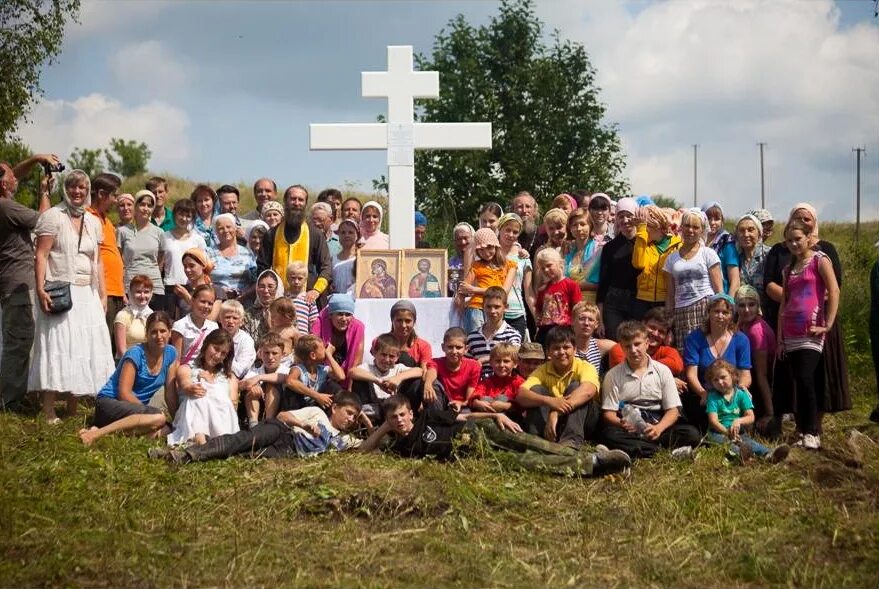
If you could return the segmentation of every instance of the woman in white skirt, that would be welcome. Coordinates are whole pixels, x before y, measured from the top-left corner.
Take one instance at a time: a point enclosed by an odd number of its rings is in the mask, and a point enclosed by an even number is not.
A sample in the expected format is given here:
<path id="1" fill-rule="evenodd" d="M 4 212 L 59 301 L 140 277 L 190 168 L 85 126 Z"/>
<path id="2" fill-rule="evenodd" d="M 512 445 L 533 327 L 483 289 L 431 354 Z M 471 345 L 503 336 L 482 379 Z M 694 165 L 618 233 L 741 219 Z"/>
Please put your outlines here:
<path id="1" fill-rule="evenodd" d="M 89 177 L 80 170 L 74 170 L 64 179 L 64 201 L 41 215 L 36 226 L 35 283 L 40 310 L 36 314 L 36 323 L 33 358 L 29 374 L 29 389 L 41 391 L 43 414 L 49 424 L 60 423 L 55 411 L 56 393 L 69 393 L 67 415 L 75 415 L 78 397 L 95 395 L 113 373 L 114 367 L 109 335 L 105 320 L 106 297 L 98 247 L 102 239 L 102 230 L 99 220 L 85 209 L 91 202 Z M 68 312 L 51 313 L 52 299 L 45 289 L 46 281 L 69 281 L 72 307 Z"/>
<path id="2" fill-rule="evenodd" d="M 234 352 L 232 339 L 225 330 L 217 329 L 206 335 L 200 352 L 192 366 L 181 365 L 177 372 L 177 388 L 180 401 L 173 423 L 173 430 L 167 437 L 168 445 L 176 445 L 184 443 L 205 444 L 209 438 L 239 432 L 237 411 L 238 395 L 238 381 L 231 369 Z"/>

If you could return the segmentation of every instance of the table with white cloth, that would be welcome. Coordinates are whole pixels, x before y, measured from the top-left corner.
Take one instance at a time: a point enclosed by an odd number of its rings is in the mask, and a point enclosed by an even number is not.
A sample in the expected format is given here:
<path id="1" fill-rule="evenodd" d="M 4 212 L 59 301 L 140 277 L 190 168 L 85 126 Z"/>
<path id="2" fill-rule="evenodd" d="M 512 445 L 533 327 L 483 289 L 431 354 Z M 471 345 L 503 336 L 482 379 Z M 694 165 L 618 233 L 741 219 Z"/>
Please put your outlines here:
<path id="1" fill-rule="evenodd" d="M 415 330 L 418 336 L 430 343 L 434 357 L 442 355 L 441 345 L 445 331 L 452 325 L 457 325 L 457 311 L 454 306 L 454 298 L 424 298 L 420 299 L 406 299 L 413 303 L 417 312 Z M 390 308 L 400 299 L 357 299 L 355 303 L 355 311 L 354 316 L 365 324 L 364 355 L 363 360 L 368 363 L 372 361 L 370 347 L 374 338 L 391 330 Z"/>

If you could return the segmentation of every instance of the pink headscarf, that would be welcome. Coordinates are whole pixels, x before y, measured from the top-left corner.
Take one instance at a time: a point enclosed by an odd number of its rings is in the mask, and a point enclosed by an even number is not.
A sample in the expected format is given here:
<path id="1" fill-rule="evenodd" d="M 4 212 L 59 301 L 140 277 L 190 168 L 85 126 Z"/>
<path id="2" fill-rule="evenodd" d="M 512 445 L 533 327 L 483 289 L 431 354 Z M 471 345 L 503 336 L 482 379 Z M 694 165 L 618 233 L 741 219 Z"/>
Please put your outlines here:
<path id="1" fill-rule="evenodd" d="M 810 213 L 810 214 L 814 220 L 814 228 L 811 236 L 813 242 L 817 242 L 819 238 L 819 229 L 817 213 L 816 209 L 810 203 L 802 202 L 794 205 L 789 214 L 788 222 L 790 222 L 798 210 L 805 210 Z"/>

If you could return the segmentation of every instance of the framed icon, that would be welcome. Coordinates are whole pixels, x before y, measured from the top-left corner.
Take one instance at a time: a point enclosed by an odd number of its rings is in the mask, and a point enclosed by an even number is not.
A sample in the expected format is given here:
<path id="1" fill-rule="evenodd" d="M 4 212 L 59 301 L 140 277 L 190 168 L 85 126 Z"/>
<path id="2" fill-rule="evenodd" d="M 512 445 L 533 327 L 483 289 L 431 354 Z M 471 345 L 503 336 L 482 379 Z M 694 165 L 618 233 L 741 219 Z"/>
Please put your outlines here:
<path id="1" fill-rule="evenodd" d="M 447 296 L 447 251 L 443 249 L 406 249 L 402 251 L 401 274 L 401 296 L 411 298 L 442 298 Z"/>
<path id="2" fill-rule="evenodd" d="M 357 252 L 355 290 L 358 299 L 379 298 L 400 298 L 399 275 L 401 264 L 401 250 L 361 250 Z"/>

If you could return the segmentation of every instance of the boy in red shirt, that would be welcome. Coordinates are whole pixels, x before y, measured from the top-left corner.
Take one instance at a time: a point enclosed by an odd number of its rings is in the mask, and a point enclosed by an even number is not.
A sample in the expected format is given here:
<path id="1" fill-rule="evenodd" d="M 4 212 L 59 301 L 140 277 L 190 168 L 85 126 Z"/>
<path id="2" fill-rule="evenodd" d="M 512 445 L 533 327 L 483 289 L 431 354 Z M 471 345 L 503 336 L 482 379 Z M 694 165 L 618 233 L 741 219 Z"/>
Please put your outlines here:
<path id="1" fill-rule="evenodd" d="M 514 400 L 522 383 L 524 382 L 524 378 L 514 372 L 518 362 L 518 355 L 517 346 L 505 343 L 499 343 L 490 351 L 489 362 L 493 371 L 492 376 L 479 382 L 470 398 L 469 405 L 473 411 L 494 413 L 509 412 L 514 408 Z"/>
<path id="2" fill-rule="evenodd" d="M 428 361 L 424 379 L 424 406 L 434 402 L 443 392 L 449 409 L 458 412 L 467 405 L 467 401 L 472 394 L 479 380 L 481 365 L 477 360 L 465 357 L 467 336 L 463 329 L 456 327 L 452 327 L 445 332 L 442 347 L 444 357 L 434 358 Z"/>

